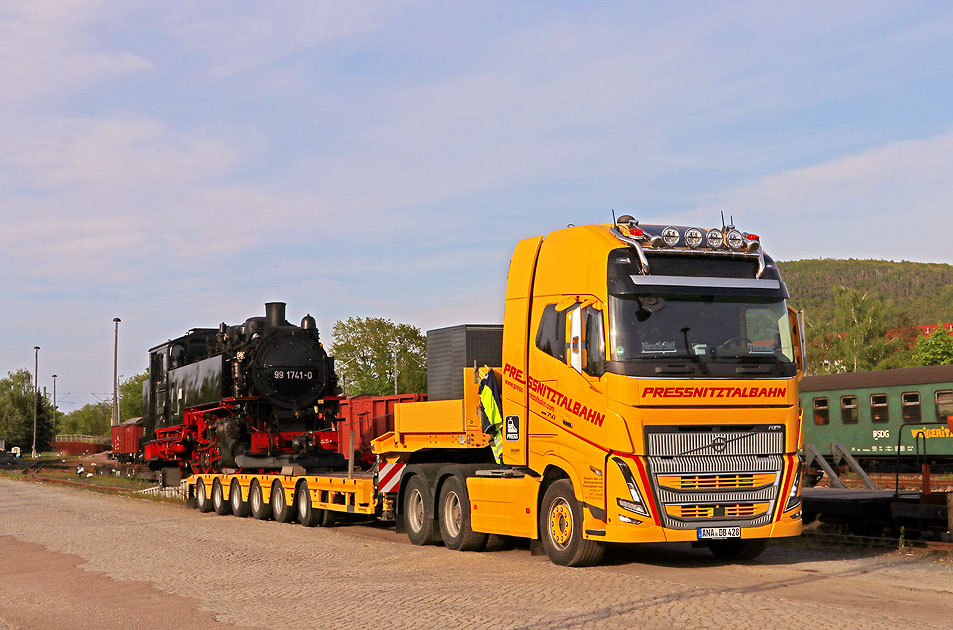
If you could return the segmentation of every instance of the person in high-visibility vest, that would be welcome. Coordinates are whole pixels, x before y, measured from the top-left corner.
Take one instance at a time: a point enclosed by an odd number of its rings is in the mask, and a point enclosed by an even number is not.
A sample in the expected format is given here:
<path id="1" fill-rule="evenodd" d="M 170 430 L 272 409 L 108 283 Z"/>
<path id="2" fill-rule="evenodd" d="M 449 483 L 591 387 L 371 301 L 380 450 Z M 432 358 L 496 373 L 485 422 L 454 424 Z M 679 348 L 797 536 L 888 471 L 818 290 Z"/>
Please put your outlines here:
<path id="1" fill-rule="evenodd" d="M 480 379 L 479 396 L 481 402 L 483 431 L 492 437 L 491 446 L 494 459 L 498 464 L 502 464 L 503 418 L 501 411 L 501 397 L 499 385 L 493 371 L 487 365 L 478 370 L 478 375 Z"/>

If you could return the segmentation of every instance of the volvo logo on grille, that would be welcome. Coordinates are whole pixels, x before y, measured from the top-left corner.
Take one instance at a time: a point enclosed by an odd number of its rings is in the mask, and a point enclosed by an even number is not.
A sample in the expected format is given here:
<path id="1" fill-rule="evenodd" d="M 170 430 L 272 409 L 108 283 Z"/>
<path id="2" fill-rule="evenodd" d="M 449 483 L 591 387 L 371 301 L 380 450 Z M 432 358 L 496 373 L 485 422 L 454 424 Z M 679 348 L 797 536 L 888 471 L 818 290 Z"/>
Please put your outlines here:
<path id="1" fill-rule="evenodd" d="M 720 453 L 725 451 L 727 447 L 727 441 L 723 436 L 718 436 L 713 440 L 711 444 L 711 448 L 716 452 Z"/>

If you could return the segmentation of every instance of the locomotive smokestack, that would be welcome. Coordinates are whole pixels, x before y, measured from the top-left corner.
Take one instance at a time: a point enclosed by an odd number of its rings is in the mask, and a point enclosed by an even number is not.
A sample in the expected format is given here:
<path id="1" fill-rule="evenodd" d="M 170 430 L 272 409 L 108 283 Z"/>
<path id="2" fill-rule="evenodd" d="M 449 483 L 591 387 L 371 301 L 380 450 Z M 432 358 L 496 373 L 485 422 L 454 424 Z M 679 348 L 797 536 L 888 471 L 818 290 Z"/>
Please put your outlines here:
<path id="1" fill-rule="evenodd" d="M 267 324 L 271 327 L 283 326 L 285 323 L 286 303 L 282 302 L 271 302 L 265 304 Z"/>

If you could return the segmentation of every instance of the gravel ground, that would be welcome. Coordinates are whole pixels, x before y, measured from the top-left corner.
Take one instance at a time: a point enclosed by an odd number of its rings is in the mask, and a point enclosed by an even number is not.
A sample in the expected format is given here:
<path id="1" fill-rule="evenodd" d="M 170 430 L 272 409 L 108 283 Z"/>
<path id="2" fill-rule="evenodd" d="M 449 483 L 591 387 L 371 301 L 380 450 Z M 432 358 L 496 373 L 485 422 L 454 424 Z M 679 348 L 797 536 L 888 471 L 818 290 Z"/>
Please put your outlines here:
<path id="1" fill-rule="evenodd" d="M 718 562 L 705 550 L 682 545 L 650 545 L 610 550 L 603 566 L 581 569 L 559 568 L 525 549 L 463 554 L 438 547 L 415 548 L 390 530 L 360 524 L 324 529 L 199 513 L 175 504 L 102 495 L 80 490 L 0 479 L 0 557 L 5 567 L 0 582 L 0 628 L 185 628 L 244 626 L 267 628 L 631 628 L 761 628 L 787 623 L 820 627 L 873 628 L 949 628 L 953 617 L 953 563 L 899 552 L 823 551 L 781 546 L 770 548 L 759 560 L 741 565 Z"/>

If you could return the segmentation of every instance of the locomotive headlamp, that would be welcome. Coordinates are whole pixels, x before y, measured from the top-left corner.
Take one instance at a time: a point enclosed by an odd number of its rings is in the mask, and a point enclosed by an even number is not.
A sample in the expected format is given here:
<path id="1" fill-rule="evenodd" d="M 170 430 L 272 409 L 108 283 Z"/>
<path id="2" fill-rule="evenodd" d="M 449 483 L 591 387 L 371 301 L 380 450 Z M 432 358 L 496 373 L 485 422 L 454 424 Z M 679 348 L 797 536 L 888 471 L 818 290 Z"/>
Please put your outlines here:
<path id="1" fill-rule="evenodd" d="M 704 241 L 704 235 L 700 229 L 693 227 L 687 229 L 684 234 L 685 243 L 691 248 L 697 248 Z"/>
<path id="2" fill-rule="evenodd" d="M 725 239 L 726 243 L 729 248 L 735 250 L 742 248 L 745 244 L 745 240 L 740 231 L 733 229 L 727 233 Z"/>
<path id="3" fill-rule="evenodd" d="M 723 246 L 724 238 L 724 233 L 719 229 L 715 228 L 708 231 L 706 237 L 706 241 L 709 248 L 714 249 L 718 249 Z"/>
<path id="4" fill-rule="evenodd" d="M 663 242 L 670 247 L 674 247 L 678 242 L 680 238 L 680 234 L 677 228 L 670 226 L 663 229 L 661 234 Z"/>

